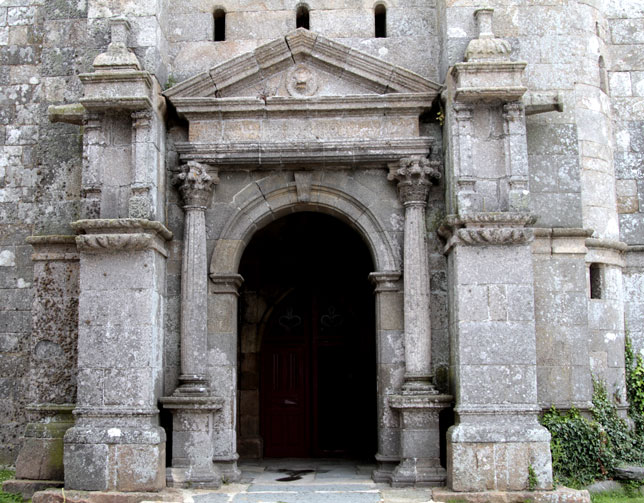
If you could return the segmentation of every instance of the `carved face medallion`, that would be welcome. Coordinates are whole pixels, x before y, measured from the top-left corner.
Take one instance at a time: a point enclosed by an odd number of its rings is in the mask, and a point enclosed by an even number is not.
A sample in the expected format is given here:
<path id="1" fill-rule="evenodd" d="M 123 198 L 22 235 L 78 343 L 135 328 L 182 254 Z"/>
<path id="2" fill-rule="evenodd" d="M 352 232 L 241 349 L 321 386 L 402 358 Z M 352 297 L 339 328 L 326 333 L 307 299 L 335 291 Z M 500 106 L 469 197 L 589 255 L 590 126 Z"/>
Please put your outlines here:
<path id="1" fill-rule="evenodd" d="M 312 96 L 317 92 L 318 86 L 317 78 L 314 72 L 307 66 L 303 64 L 298 64 L 289 71 L 286 77 L 286 86 L 289 94 L 294 97 L 305 97 Z"/>

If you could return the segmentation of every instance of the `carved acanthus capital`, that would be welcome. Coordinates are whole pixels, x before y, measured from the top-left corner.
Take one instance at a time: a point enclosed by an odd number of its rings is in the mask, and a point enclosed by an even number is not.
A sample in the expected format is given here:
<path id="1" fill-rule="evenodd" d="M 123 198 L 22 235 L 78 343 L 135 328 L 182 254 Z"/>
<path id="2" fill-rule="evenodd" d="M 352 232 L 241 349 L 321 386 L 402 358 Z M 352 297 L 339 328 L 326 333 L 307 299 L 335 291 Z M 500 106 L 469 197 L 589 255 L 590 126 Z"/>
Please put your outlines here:
<path id="1" fill-rule="evenodd" d="M 403 204 L 425 204 L 429 193 L 429 189 L 432 183 L 439 180 L 441 175 L 436 166 L 437 162 L 433 162 L 422 156 L 411 156 L 402 159 L 397 163 L 389 165 L 389 170 L 388 179 L 398 181 L 398 188 L 399 196 Z"/>
<path id="2" fill-rule="evenodd" d="M 190 161 L 181 167 L 179 173 L 174 176 L 173 183 L 178 187 L 184 202 L 184 208 L 194 208 L 205 209 L 208 205 L 212 193 L 213 187 L 219 180 L 216 175 L 212 176 L 208 173 L 207 166 L 195 161 Z"/>

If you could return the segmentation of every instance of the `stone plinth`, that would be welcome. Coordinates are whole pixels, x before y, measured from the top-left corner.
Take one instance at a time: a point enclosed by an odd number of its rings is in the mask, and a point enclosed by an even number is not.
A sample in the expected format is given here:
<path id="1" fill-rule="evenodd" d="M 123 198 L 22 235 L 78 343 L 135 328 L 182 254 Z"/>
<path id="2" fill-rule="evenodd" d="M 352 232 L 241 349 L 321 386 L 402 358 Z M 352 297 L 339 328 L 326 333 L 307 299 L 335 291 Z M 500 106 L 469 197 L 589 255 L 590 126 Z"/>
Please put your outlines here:
<path id="1" fill-rule="evenodd" d="M 427 395 L 394 395 L 389 397 L 389 405 L 400 413 L 401 421 L 401 462 L 392 473 L 391 482 L 393 487 L 416 486 L 442 486 L 445 482 L 447 474 L 445 469 L 440 465 L 440 442 L 439 415 L 440 411 L 451 405 L 453 396 L 439 394 Z"/>
<path id="2" fill-rule="evenodd" d="M 64 472 L 63 467 L 63 438 L 65 433 L 74 423 L 72 412 L 74 405 L 68 404 L 35 404 L 27 407 L 28 412 L 38 420 L 28 423 L 25 432 L 21 449 L 16 462 L 16 479 L 7 481 L 1 486 L 5 492 L 21 493 L 25 499 L 31 498 L 35 491 L 51 487 L 58 487 L 63 485 Z"/>
<path id="3" fill-rule="evenodd" d="M 585 490 L 575 490 L 562 487 L 552 491 L 531 491 L 525 490 L 513 492 L 499 491 L 469 492 L 457 492 L 444 488 L 437 488 L 432 490 L 432 499 L 436 501 L 457 501 L 471 503 L 523 503 L 527 501 L 538 503 L 591 503 L 590 494 Z"/>
<path id="4" fill-rule="evenodd" d="M 85 490 L 155 491 L 165 487 L 165 431 L 159 427 L 157 402 L 161 393 L 166 251 L 164 242 L 173 236 L 160 222 L 137 219 L 115 219 L 111 220 L 83 220 L 71 224 L 80 234 L 76 239 L 80 255 L 80 277 L 78 363 L 78 393 L 75 426 L 65 433 L 65 488 Z"/>
<path id="5" fill-rule="evenodd" d="M 221 485 L 222 477 L 213 464 L 213 448 L 211 439 L 213 427 L 213 412 L 220 410 L 223 404 L 223 399 L 204 396 L 174 396 L 161 398 L 164 408 L 171 410 L 173 415 L 173 436 L 172 467 L 168 473 L 168 485 L 172 487 L 201 488 L 216 488 Z"/>

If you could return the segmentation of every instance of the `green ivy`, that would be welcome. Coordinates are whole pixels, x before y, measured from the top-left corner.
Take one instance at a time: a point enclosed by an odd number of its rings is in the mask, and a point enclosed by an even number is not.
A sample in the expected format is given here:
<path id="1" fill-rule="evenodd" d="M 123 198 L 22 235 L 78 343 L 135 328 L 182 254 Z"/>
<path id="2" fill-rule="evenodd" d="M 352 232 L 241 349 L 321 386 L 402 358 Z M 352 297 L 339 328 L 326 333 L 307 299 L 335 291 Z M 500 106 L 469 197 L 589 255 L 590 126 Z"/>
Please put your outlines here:
<path id="1" fill-rule="evenodd" d="M 612 399 L 608 397 L 604 383 L 597 379 L 593 379 L 593 393 L 591 418 L 583 417 L 576 408 L 564 413 L 552 408 L 542 416 L 542 423 L 550 432 L 552 437 L 551 444 L 552 459 L 555 482 L 572 487 L 581 487 L 596 480 L 614 476 L 614 469 L 623 463 L 644 465 L 644 362 L 641 355 L 635 356 L 630 341 L 627 337 L 625 350 L 626 384 L 629 403 L 629 415 L 633 422 L 633 428 L 620 416 Z"/>
<path id="2" fill-rule="evenodd" d="M 644 447 L 641 436 L 635 431 L 630 428 L 625 420 L 618 415 L 616 406 L 608 397 L 603 382 L 593 379 L 593 385 L 594 389 L 592 414 L 594 419 L 606 433 L 610 441 L 610 445 L 612 450 L 619 459 L 619 462 L 634 463 L 639 464 L 644 463 Z"/>
<path id="3" fill-rule="evenodd" d="M 641 354 L 634 354 L 630 338 L 626 337 L 625 354 L 627 396 L 629 403 L 629 417 L 633 420 L 635 427 L 635 432 L 640 436 L 644 435 L 644 362 Z"/>
<path id="4" fill-rule="evenodd" d="M 552 434 L 551 446 L 553 470 L 556 483 L 571 487 L 580 487 L 588 484 L 597 478 L 603 478 L 615 467 L 615 459 L 609 446 L 609 441 L 605 433 L 597 423 L 583 417 L 575 407 L 566 413 L 561 413 L 553 407 L 542 417 L 542 423 Z"/>

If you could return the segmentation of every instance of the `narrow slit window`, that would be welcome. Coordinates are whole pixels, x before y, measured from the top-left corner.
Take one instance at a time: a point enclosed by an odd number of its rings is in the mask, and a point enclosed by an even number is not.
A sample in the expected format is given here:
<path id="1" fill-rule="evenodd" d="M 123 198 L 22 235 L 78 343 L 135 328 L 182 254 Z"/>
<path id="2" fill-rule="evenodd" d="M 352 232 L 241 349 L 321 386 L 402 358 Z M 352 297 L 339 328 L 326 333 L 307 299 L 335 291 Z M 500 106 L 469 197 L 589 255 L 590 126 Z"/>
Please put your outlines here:
<path id="1" fill-rule="evenodd" d="M 592 263 L 589 268 L 590 274 L 590 299 L 602 299 L 602 294 L 603 286 L 602 269 L 601 265 L 597 263 Z"/>
<path id="2" fill-rule="evenodd" d="M 226 14 L 223 9 L 216 9 L 213 15 L 214 19 L 214 41 L 225 41 L 225 20 Z"/>
<path id="3" fill-rule="evenodd" d="M 598 61 L 599 73 L 600 88 L 603 92 L 608 94 L 607 74 L 605 62 L 603 56 L 600 56 Z"/>
<path id="4" fill-rule="evenodd" d="M 375 25 L 375 38 L 386 38 L 386 7 L 382 4 L 377 4 L 374 11 Z"/>
<path id="5" fill-rule="evenodd" d="M 308 30 L 310 29 L 309 16 L 309 8 L 305 5 L 301 5 L 297 7 L 296 14 L 296 28 L 303 28 Z"/>

